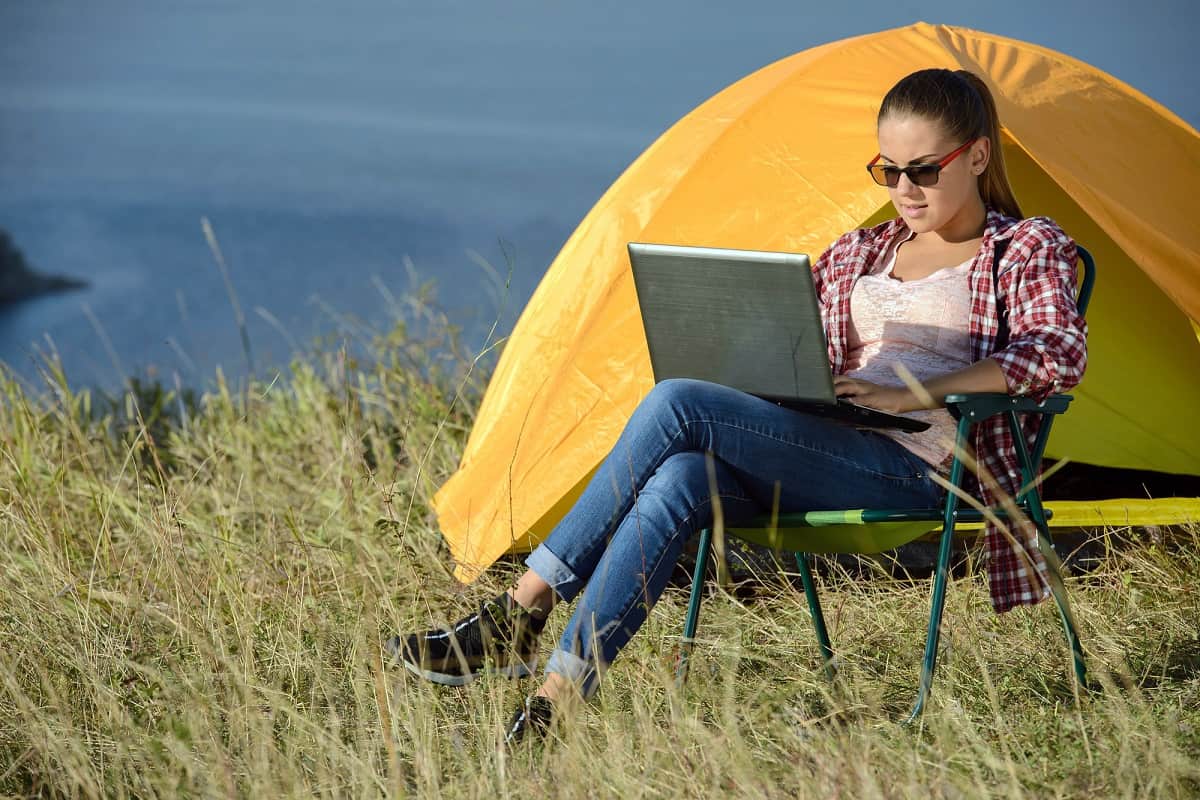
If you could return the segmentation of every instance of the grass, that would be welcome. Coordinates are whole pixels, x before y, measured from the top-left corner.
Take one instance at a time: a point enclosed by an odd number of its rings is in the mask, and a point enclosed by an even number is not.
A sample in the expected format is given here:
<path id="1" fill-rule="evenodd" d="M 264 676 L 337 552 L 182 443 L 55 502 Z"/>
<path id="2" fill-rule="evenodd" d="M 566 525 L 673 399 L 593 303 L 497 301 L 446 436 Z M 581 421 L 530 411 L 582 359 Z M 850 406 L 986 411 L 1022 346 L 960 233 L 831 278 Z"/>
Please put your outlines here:
<path id="1" fill-rule="evenodd" d="M 1200 793 L 1200 603 L 1200 530 L 1178 529 L 1154 545 L 1126 545 L 1139 531 L 1096 531 L 1106 551 L 1095 571 L 1068 582 L 1098 691 L 1074 704 L 1068 656 L 1052 606 L 993 616 L 980 577 L 958 580 L 950 587 L 944 643 L 930 707 L 914 730 L 897 726 L 913 697 L 928 606 L 927 583 L 826 578 L 824 603 L 842 668 L 838 684 L 825 682 L 802 596 L 785 581 L 766 581 L 750 594 L 713 589 L 705 604 L 690 682 L 681 692 L 672 686 L 671 666 L 686 605 L 684 590 L 670 589 L 615 666 L 599 697 L 543 748 L 503 749 L 499 731 L 529 685 L 488 679 L 459 690 L 427 684 L 380 663 L 380 641 L 392 633 L 451 621 L 514 578 L 516 566 L 501 564 L 471 588 L 456 584 L 430 508 L 432 493 L 456 466 L 488 370 L 457 353 L 445 326 L 417 338 L 401 326 L 375 343 L 373 360 L 359 363 L 340 351 L 295 362 L 285 377 L 232 391 L 219 377 L 211 392 L 187 399 L 141 386 L 111 402 L 69 389 L 61 373 L 50 368 L 46 388 L 35 392 L 10 379 L 0 385 L 0 794 L 18 797 L 764 797 L 1194 796 Z M 566 619 L 553 617 L 546 648 Z"/>

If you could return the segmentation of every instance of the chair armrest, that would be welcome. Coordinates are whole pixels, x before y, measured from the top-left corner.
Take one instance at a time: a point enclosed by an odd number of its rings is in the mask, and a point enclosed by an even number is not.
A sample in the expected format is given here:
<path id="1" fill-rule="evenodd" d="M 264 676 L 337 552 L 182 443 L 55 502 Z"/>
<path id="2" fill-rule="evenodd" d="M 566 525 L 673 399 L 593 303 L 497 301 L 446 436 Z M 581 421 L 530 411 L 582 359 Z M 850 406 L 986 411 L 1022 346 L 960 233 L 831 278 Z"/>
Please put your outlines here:
<path id="1" fill-rule="evenodd" d="M 1024 413 L 1060 414 L 1065 413 L 1074 396 L 1065 394 L 1054 394 L 1040 402 L 1028 397 L 1010 395 L 1002 393 L 949 394 L 945 400 L 945 405 L 952 416 L 957 420 L 964 416 L 976 422 L 980 422 L 997 414 L 1009 411 Z"/>

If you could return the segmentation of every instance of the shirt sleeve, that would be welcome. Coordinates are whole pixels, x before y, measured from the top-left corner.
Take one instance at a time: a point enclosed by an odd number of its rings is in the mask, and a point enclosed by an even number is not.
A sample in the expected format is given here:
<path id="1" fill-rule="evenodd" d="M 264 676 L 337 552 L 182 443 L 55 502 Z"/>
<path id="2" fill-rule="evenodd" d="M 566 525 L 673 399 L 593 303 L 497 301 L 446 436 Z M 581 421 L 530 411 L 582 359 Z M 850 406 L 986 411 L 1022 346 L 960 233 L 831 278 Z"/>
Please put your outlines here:
<path id="1" fill-rule="evenodd" d="M 839 279 L 844 276 L 847 263 L 853 260 L 861 248 L 860 244 L 865 235 L 874 232 L 858 229 L 845 233 L 832 243 L 818 258 L 812 266 L 813 277 L 817 300 L 823 317 L 829 314 Z"/>
<path id="2" fill-rule="evenodd" d="M 812 271 L 816 297 L 823 316 L 828 302 L 828 293 L 830 278 L 829 272 L 835 250 L 838 245 L 837 241 L 822 253 L 812 265 Z"/>
<path id="3" fill-rule="evenodd" d="M 1076 306 L 1076 272 L 1077 252 L 1075 244 L 1056 224 L 1045 218 L 1031 218 L 1014 234 L 1005 256 L 1006 269 L 999 274 L 1000 291 L 1005 298 L 1008 311 L 1009 339 L 1007 346 L 991 355 L 1004 372 L 1010 394 L 1031 396 L 1040 400 L 1051 394 L 1066 391 L 1079 383 L 1087 365 L 1087 325 Z"/>

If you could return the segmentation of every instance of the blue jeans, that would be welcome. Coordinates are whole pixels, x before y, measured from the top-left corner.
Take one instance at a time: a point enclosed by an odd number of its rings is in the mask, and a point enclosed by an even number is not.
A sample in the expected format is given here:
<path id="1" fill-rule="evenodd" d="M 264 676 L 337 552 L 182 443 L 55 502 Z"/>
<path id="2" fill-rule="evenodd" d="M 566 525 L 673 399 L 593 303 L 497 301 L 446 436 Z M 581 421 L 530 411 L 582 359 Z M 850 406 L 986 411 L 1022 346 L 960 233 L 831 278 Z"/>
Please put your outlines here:
<path id="1" fill-rule="evenodd" d="M 573 680 L 587 698 L 598 688 L 600 674 L 639 628 L 661 594 L 687 539 L 713 522 L 710 462 L 726 526 L 743 522 L 771 508 L 778 483 L 780 512 L 865 507 L 925 507 L 938 504 L 942 490 L 927 477 L 932 467 L 889 437 L 790 410 L 734 389 L 702 381 L 678 379 L 660 382 L 640 404 L 577 503 L 525 562 L 565 603 L 584 592 L 545 670 Z"/>

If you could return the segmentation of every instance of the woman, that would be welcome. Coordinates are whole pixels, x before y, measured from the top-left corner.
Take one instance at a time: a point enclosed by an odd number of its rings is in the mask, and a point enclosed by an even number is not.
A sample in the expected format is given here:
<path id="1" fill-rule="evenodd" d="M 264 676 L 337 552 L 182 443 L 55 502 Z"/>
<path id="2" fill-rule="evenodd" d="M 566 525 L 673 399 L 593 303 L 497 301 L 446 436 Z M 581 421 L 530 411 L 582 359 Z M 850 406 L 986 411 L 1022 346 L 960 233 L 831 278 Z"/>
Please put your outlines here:
<path id="1" fill-rule="evenodd" d="M 771 509 L 777 486 L 780 511 L 876 506 L 920 507 L 938 504 L 941 492 L 930 476 L 948 463 L 954 423 L 941 405 L 948 394 L 991 391 L 1039 397 L 1077 385 L 1086 363 L 1086 325 L 1074 306 L 1076 246 L 1056 224 L 1045 218 L 1023 219 L 1004 170 L 995 105 L 986 84 L 970 72 L 935 69 L 911 73 L 887 93 L 877 117 L 879 153 L 867 166 L 874 181 L 886 187 L 900 217 L 877 227 L 847 232 L 813 266 L 837 394 L 883 410 L 926 419 L 932 427 L 921 435 L 857 429 L 789 410 L 723 386 L 692 380 L 664 381 L 644 399 L 576 505 L 531 555 L 517 585 L 450 629 L 392 638 L 386 646 L 408 669 L 437 682 L 461 686 L 489 668 L 514 677 L 530 674 L 536 665 L 537 638 L 552 607 L 584 593 L 547 665 L 544 684 L 516 711 L 505 736 L 511 742 L 547 730 L 555 707 L 572 690 L 591 697 L 605 669 L 640 626 L 660 595 L 687 538 L 711 524 L 713 486 L 728 525 Z M 1045 597 L 1041 557 L 1031 540 L 1022 554 L 994 530 L 986 538 L 993 605 L 998 612 Z M 1013 493 L 1020 479 L 1013 443 L 999 420 L 979 426 L 976 450 L 1001 489 Z M 916 395 L 898 376 L 899 364 L 918 379 L 928 396 Z"/>

